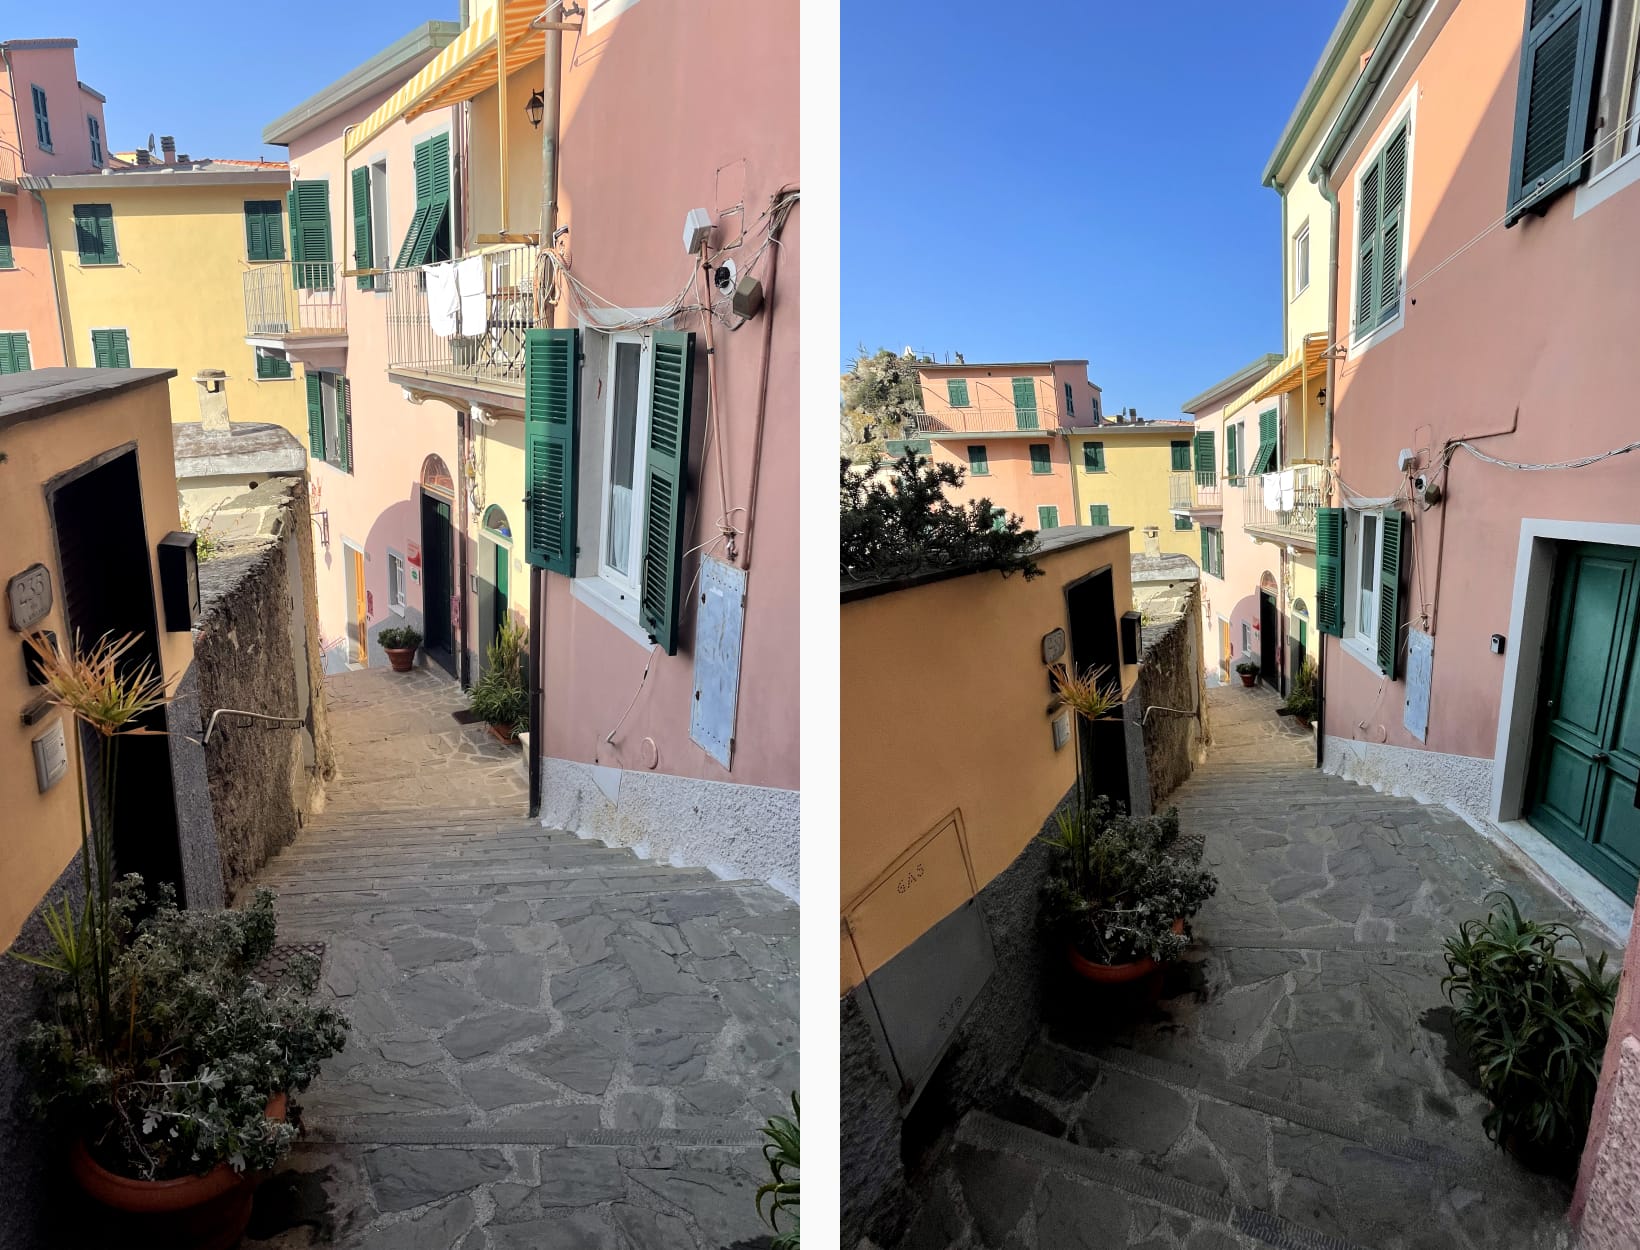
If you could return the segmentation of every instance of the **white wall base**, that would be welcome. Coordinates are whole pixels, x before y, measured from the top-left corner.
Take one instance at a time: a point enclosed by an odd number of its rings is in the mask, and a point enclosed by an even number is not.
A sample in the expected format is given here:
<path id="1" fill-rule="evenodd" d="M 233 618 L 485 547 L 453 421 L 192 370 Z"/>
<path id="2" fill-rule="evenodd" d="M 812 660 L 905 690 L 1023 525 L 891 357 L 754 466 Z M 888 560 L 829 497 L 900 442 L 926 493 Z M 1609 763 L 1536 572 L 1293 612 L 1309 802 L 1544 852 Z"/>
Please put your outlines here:
<path id="1" fill-rule="evenodd" d="M 1324 771 L 1390 794 L 1449 809 L 1494 843 L 1542 885 L 1587 915 L 1603 940 L 1619 951 L 1625 948 L 1633 910 L 1523 819 L 1498 823 L 1489 818 L 1493 802 L 1494 762 L 1486 759 L 1346 739 L 1329 735 L 1325 741 Z"/>
<path id="2" fill-rule="evenodd" d="M 798 791 L 709 781 L 652 772 L 629 771 L 548 757 L 542 760 L 542 825 L 632 848 L 639 854 L 678 866 L 700 866 L 725 879 L 759 879 L 793 900 L 798 900 L 800 875 L 799 832 L 800 795 Z"/>

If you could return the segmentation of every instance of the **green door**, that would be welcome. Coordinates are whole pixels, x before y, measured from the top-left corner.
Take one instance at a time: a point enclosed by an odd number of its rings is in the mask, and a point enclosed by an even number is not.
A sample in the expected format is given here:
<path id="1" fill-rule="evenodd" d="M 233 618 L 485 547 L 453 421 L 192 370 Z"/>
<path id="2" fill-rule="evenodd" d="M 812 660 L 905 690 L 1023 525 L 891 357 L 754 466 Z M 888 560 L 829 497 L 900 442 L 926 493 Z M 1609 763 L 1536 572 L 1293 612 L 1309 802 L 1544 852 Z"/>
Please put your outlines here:
<path id="1" fill-rule="evenodd" d="M 1637 780 L 1640 776 L 1640 659 L 1636 642 L 1640 631 L 1640 549 L 1592 544 L 1567 544 L 1561 548 L 1546 641 L 1527 816 L 1531 823 L 1626 901 L 1634 897 L 1640 873 L 1640 811 L 1636 807 Z"/>
<path id="2" fill-rule="evenodd" d="M 452 622 L 454 603 L 453 547 L 450 503 L 423 490 L 421 498 L 421 526 L 423 555 L 424 648 L 428 657 L 452 675 L 456 673 Z"/>

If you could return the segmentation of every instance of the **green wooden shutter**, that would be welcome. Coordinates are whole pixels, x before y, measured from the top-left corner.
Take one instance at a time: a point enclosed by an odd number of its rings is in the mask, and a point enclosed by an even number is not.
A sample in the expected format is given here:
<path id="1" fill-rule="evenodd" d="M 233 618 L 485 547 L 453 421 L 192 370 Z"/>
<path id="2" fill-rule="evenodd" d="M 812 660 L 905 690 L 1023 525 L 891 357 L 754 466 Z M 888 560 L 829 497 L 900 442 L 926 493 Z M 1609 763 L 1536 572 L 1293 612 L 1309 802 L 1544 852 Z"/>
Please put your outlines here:
<path id="1" fill-rule="evenodd" d="M 1048 530 L 1058 527 L 1058 506 L 1038 505 L 1038 512 L 1039 530 Z"/>
<path id="2" fill-rule="evenodd" d="M 1039 428 L 1035 379 L 1027 378 L 1012 378 L 1013 397 L 1016 414 L 1016 427 L 1020 429 L 1034 429 Z"/>
<path id="3" fill-rule="evenodd" d="M 1404 123 L 1385 146 L 1380 161 L 1380 196 L 1378 258 L 1379 288 L 1375 317 L 1375 324 L 1382 324 L 1396 316 L 1400 310 L 1400 282 L 1403 245 L 1408 144 L 1407 130 Z"/>
<path id="4" fill-rule="evenodd" d="M 255 349 L 256 375 L 259 380 L 278 380 L 289 379 L 293 376 L 290 359 L 273 354 L 267 349 Z"/>
<path id="5" fill-rule="evenodd" d="M 114 238 L 111 206 L 106 204 L 75 204 L 72 209 L 80 264 L 85 265 L 117 264 L 118 258 Z"/>
<path id="6" fill-rule="evenodd" d="M 447 132 L 431 137 L 425 145 L 429 150 L 430 201 L 433 207 L 428 220 L 429 237 L 423 241 L 429 263 L 451 259 L 452 254 L 450 213 L 451 183 L 450 140 Z"/>
<path id="7" fill-rule="evenodd" d="M 1210 527 L 1204 526 L 1199 530 L 1200 552 L 1200 568 L 1205 573 L 1212 573 L 1209 537 L 1210 537 Z"/>
<path id="8" fill-rule="evenodd" d="M 1091 441 L 1084 444 L 1084 469 L 1089 472 L 1104 472 L 1106 468 L 1104 454 L 1104 448 L 1102 442 Z"/>
<path id="9" fill-rule="evenodd" d="M 1195 449 L 1195 477 L 1198 486 L 1210 487 L 1216 484 L 1215 435 L 1213 431 L 1198 431 L 1194 437 Z"/>
<path id="10" fill-rule="evenodd" d="M 1597 55 L 1603 6 L 1600 0 L 1528 0 L 1522 42 L 1505 223 L 1511 227 L 1527 210 L 1541 210 L 1556 193 L 1584 179 L 1589 163 L 1583 156 L 1589 147 L 1592 98 L 1598 85 Z"/>
<path id="11" fill-rule="evenodd" d="M 127 333 L 122 329 L 96 329 L 91 332 L 94 366 L 100 368 L 130 368 L 130 360 Z"/>
<path id="12" fill-rule="evenodd" d="M 640 611 L 641 624 L 668 655 L 676 654 L 682 567 L 684 498 L 687 491 L 694 338 L 692 333 L 658 331 L 653 335 L 654 363 L 648 439 Z"/>
<path id="13" fill-rule="evenodd" d="M 1357 265 L 1355 279 L 1355 328 L 1358 333 L 1365 333 L 1373 327 L 1377 298 L 1378 272 L 1376 262 L 1378 254 L 1380 188 L 1380 161 L 1376 159 L 1364 174 L 1360 187 L 1357 212 Z"/>
<path id="14" fill-rule="evenodd" d="M 9 235 L 9 225 L 7 215 L 4 210 L 0 210 L 0 268 L 14 268 L 14 258 Z"/>
<path id="15" fill-rule="evenodd" d="M 309 370 L 305 375 L 310 449 L 310 456 L 312 460 L 322 461 L 326 459 L 325 442 L 325 429 L 322 402 L 322 383 L 320 374 Z"/>
<path id="16" fill-rule="evenodd" d="M 46 95 L 42 88 L 34 84 L 31 88 L 34 115 L 36 123 L 37 145 L 46 152 L 52 151 L 52 144 Z"/>
<path id="17" fill-rule="evenodd" d="M 281 206 L 278 200 L 253 200 L 244 202 L 247 261 L 278 261 L 284 259 L 285 249 L 281 226 Z"/>
<path id="18" fill-rule="evenodd" d="M 579 361 L 578 330 L 530 329 L 526 331 L 525 424 L 526 496 L 525 554 L 528 564 L 573 577 L 575 560 L 575 492 L 578 467 L 577 389 Z"/>
<path id="19" fill-rule="evenodd" d="M 1109 512 L 1109 506 L 1105 504 L 1090 504 L 1090 524 L 1096 526 L 1106 526 L 1110 525 Z"/>
<path id="20" fill-rule="evenodd" d="M 334 268 L 332 264 L 329 183 L 324 180 L 302 180 L 294 183 L 290 196 L 293 207 L 291 232 L 292 236 L 293 285 L 299 289 L 328 289 L 334 285 Z"/>
<path id="21" fill-rule="evenodd" d="M 947 379 L 948 401 L 952 407 L 969 407 L 969 397 L 967 381 L 962 379 Z"/>
<path id="22" fill-rule="evenodd" d="M 1346 518 L 1343 508 L 1324 507 L 1317 510 L 1316 543 L 1316 567 L 1317 571 L 1316 616 L 1318 628 L 1322 634 L 1337 637 L 1342 636 L 1344 624 L 1343 601 L 1343 558 Z"/>
<path id="23" fill-rule="evenodd" d="M 1239 426 L 1226 426 L 1225 475 L 1233 481 L 1240 477 L 1239 456 L 1239 447 L 1241 440 L 1238 436 Z"/>
<path id="24" fill-rule="evenodd" d="M 115 361 L 115 368 L 131 368 L 131 363 L 127 331 L 123 329 L 117 329 L 110 332 L 113 338 Z"/>
<path id="25" fill-rule="evenodd" d="M 1408 526 L 1407 514 L 1396 510 L 1385 510 L 1381 524 L 1382 556 L 1380 566 L 1380 585 L 1377 648 L 1377 658 L 1381 672 L 1393 680 L 1398 677 L 1399 635 L 1402 575 Z"/>
<path id="26" fill-rule="evenodd" d="M 1189 440 L 1173 440 L 1171 444 L 1171 467 L 1173 471 L 1188 472 L 1191 468 L 1191 444 Z"/>
<path id="27" fill-rule="evenodd" d="M 373 237 L 371 211 L 370 171 L 368 167 L 361 167 L 354 170 L 351 177 L 351 187 L 354 233 L 354 268 L 361 270 L 373 268 Z M 355 281 L 359 290 L 374 290 L 374 277 L 360 275 Z"/>
<path id="28" fill-rule="evenodd" d="M 416 145 L 414 150 L 413 165 L 416 190 L 416 209 L 395 263 L 395 268 L 405 268 L 421 263 L 421 238 L 426 231 L 428 218 L 432 210 L 430 197 L 432 181 L 431 164 L 431 150 L 427 143 Z"/>
<path id="29" fill-rule="evenodd" d="M 988 449 L 983 445 L 970 445 L 967 449 L 971 475 L 983 476 L 989 474 L 988 459 Z"/>
<path id="30" fill-rule="evenodd" d="M 339 409 L 340 459 L 340 466 L 345 472 L 352 473 L 354 467 L 353 436 L 351 409 L 351 390 L 350 381 L 344 376 L 337 376 L 337 400 Z"/>
<path id="31" fill-rule="evenodd" d="M 0 374 L 7 374 L 25 372 L 31 370 L 31 362 L 27 332 L 0 333 Z"/>
<path id="32" fill-rule="evenodd" d="M 302 239 L 298 229 L 299 211 L 294 188 L 286 193 L 286 219 L 289 236 L 289 256 L 292 263 L 293 276 L 297 268 L 297 262 L 303 261 L 302 248 Z"/>
<path id="33" fill-rule="evenodd" d="M 1276 467 L 1278 447 L 1279 421 L 1278 410 L 1272 409 L 1259 413 L 1259 444 L 1253 461 L 1249 467 L 1250 475 L 1259 475 L 1273 471 Z"/>
<path id="34" fill-rule="evenodd" d="M 1033 474 L 1052 474 L 1051 449 L 1047 444 L 1030 444 L 1029 451 Z"/>

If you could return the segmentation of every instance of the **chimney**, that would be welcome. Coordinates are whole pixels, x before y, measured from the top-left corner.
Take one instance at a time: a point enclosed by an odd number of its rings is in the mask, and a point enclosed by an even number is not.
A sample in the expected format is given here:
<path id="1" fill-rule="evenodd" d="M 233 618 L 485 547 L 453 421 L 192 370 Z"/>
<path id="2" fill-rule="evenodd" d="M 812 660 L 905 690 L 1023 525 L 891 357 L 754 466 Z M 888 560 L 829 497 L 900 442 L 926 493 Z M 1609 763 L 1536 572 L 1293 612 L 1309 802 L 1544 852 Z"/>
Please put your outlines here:
<path id="1" fill-rule="evenodd" d="M 135 153 L 136 166 L 145 167 L 151 164 L 151 154 L 144 149 L 138 148 Z"/>
<path id="2" fill-rule="evenodd" d="M 225 389 L 226 372 L 220 369 L 206 368 L 194 374 L 203 430 L 210 432 L 228 432 L 231 426 Z"/>
<path id="3" fill-rule="evenodd" d="M 176 164 L 176 143 L 173 135 L 161 135 L 161 145 L 163 156 L 164 164 Z"/>
<path id="4" fill-rule="evenodd" d="M 1143 526 L 1145 556 L 1153 558 L 1160 557 L 1159 534 L 1159 527 L 1152 525 Z"/>

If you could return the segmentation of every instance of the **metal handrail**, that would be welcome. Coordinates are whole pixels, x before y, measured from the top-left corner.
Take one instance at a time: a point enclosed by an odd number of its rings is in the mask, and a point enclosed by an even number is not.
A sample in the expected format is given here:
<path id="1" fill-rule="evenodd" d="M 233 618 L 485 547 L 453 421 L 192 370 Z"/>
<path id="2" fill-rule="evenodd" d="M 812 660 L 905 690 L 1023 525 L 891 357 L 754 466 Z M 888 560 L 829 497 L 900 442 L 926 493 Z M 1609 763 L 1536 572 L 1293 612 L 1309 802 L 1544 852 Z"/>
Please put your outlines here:
<path id="1" fill-rule="evenodd" d="M 242 276 L 246 332 L 248 337 L 308 335 L 338 333 L 346 329 L 346 306 L 338 282 L 337 267 L 333 262 L 252 262 Z"/>
<path id="2" fill-rule="evenodd" d="M 388 297 L 388 369 L 404 369 L 447 376 L 470 384 L 494 381 L 523 384 L 525 331 L 539 325 L 536 310 L 539 245 L 525 244 L 489 250 L 479 254 L 484 276 L 483 318 L 469 323 L 455 315 L 456 333 L 436 333 L 428 302 L 427 265 L 398 272 Z"/>
<path id="3" fill-rule="evenodd" d="M 243 709 L 219 708 L 213 711 L 208 723 L 204 737 L 204 745 L 209 745 L 219 718 L 225 714 L 240 715 L 266 721 L 278 722 L 290 727 L 304 727 L 307 723 L 305 718 L 274 716 Z"/>
<path id="4" fill-rule="evenodd" d="M 1266 474 L 1249 477 L 1243 527 L 1267 531 L 1291 537 L 1314 538 L 1318 513 L 1326 498 L 1325 466 L 1317 464 L 1298 464 Z M 1278 477 L 1287 472 L 1293 473 L 1294 485 L 1289 505 L 1271 509 L 1265 504 L 1265 480 Z"/>

